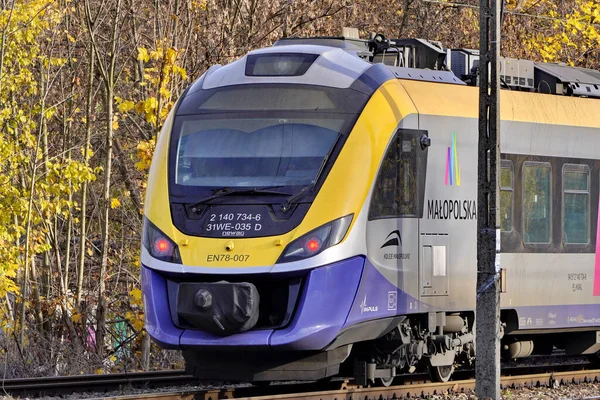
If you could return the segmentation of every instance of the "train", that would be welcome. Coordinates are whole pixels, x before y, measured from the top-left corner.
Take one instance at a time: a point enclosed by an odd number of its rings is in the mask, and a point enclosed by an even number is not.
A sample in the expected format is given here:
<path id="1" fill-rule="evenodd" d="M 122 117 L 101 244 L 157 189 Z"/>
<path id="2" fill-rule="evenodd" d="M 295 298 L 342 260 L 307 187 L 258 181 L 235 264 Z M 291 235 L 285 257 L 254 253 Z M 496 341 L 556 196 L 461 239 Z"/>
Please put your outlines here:
<path id="1" fill-rule="evenodd" d="M 283 38 L 270 47 L 254 50 L 228 65 L 214 65 L 182 93 L 158 136 L 147 183 L 141 251 L 141 272 L 146 331 L 161 348 L 182 350 L 187 371 L 200 379 L 260 383 L 287 380 L 326 380 L 338 375 L 354 377 L 357 383 L 390 385 L 398 374 L 427 370 L 436 381 L 448 381 L 455 370 L 475 363 L 475 318 L 477 263 L 478 52 L 467 49 L 444 49 L 440 43 L 421 39 L 389 39 L 380 33 L 361 40 L 351 28 L 339 37 Z M 600 349 L 600 229 L 598 209 L 600 181 L 600 72 L 566 65 L 502 58 L 500 199 L 501 348 L 504 359 L 515 359 L 562 349 L 565 355 L 586 355 L 597 361 Z"/>

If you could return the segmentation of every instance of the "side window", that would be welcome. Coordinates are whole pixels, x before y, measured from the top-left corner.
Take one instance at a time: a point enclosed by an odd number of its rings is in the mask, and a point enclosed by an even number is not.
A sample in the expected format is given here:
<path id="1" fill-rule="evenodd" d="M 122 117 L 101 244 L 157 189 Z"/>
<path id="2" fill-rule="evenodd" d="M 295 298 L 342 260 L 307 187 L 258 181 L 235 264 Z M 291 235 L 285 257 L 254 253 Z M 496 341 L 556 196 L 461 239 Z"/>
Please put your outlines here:
<path id="1" fill-rule="evenodd" d="M 549 163 L 535 162 L 525 162 L 523 168 L 523 238 L 525 243 L 532 244 L 545 244 L 550 243 L 551 233 L 551 168 Z"/>
<path id="2" fill-rule="evenodd" d="M 514 176 L 513 163 L 509 160 L 501 160 L 500 191 L 500 219 L 501 231 L 509 232 L 513 230 L 513 216 Z"/>
<path id="3" fill-rule="evenodd" d="M 396 134 L 392 140 L 381 164 L 375 185 L 369 211 L 369 220 L 383 218 L 408 217 L 422 217 L 427 159 L 427 150 L 421 146 L 421 138 L 426 135 L 426 131 L 401 129 Z"/>
<path id="4" fill-rule="evenodd" d="M 588 165 L 564 164 L 562 173 L 563 207 L 562 214 L 563 238 L 564 244 L 588 244 L 590 237 L 590 171 Z"/>

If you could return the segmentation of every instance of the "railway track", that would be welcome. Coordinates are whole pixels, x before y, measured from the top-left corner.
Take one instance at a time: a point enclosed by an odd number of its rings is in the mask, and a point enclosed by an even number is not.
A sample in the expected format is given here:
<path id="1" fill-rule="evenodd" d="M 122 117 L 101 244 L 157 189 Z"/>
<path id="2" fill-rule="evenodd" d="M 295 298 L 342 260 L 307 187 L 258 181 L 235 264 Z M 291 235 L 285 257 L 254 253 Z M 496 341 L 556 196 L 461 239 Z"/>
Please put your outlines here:
<path id="1" fill-rule="evenodd" d="M 267 399 L 280 400 L 294 399 L 303 400 L 389 400 L 408 398 L 419 398 L 446 393 L 458 394 L 474 390 L 475 386 L 475 379 L 468 379 L 443 383 L 434 383 L 430 382 L 406 384 L 387 387 L 369 387 L 363 388 L 352 385 L 347 381 L 330 383 L 341 387 L 331 390 L 319 390 L 301 391 L 302 385 L 278 385 L 269 387 L 271 392 L 260 395 L 252 394 L 247 391 L 256 391 L 258 388 L 249 388 L 195 391 L 185 392 L 159 393 L 144 395 L 110 397 L 103 399 L 116 400 L 131 400 L 135 399 L 154 400 L 218 400 L 222 399 L 259 400 Z M 583 383 L 596 383 L 600 381 L 600 370 L 582 370 L 584 371 L 542 373 L 513 376 L 503 376 L 501 380 L 502 388 L 512 388 L 550 386 Z M 277 393 L 276 386 L 281 386 L 280 390 L 287 393 Z M 600 399 L 600 397 L 589 397 L 588 400 Z"/>
<path id="2" fill-rule="evenodd" d="M 0 383 L 0 396 L 5 393 L 15 396 L 34 396 L 63 395 L 75 392 L 84 392 L 94 396 L 118 392 L 124 389 L 144 389 L 169 390 L 168 387 L 190 387 L 185 391 L 172 391 L 168 393 L 138 394 L 131 396 L 108 397 L 123 399 L 145 398 L 152 399 L 209 399 L 258 398 L 343 399 L 387 398 L 425 395 L 451 391 L 456 391 L 474 389 L 473 370 L 460 370 L 455 372 L 453 381 L 446 383 L 431 383 L 427 374 L 413 374 L 399 375 L 395 381 L 396 386 L 386 388 L 370 387 L 364 388 L 356 386 L 349 379 L 336 379 L 331 382 L 283 383 L 257 387 L 246 385 L 210 388 L 200 385 L 192 376 L 186 375 L 183 370 L 141 372 L 95 375 L 18 379 L 10 379 Z M 559 365 L 551 363 L 552 358 L 540 358 L 537 363 L 524 366 L 503 366 L 502 371 L 504 376 L 502 382 L 504 387 L 530 386 L 582 381 L 594 382 L 600 380 L 600 370 L 589 370 L 590 364 L 583 363 L 579 358 L 574 358 Z"/>
<path id="3" fill-rule="evenodd" d="M 88 375 L 65 376 L 17 379 L 7 379 L 0 382 L 0 396 L 5 393 L 15 396 L 32 396 L 61 395 L 76 392 L 92 392 L 99 393 L 118 390 L 125 387 L 142 388 L 146 387 L 153 388 L 162 388 L 169 386 L 192 384 L 196 382 L 192 376 L 188 375 L 182 370 L 171 370 L 169 371 L 157 371 Z"/>

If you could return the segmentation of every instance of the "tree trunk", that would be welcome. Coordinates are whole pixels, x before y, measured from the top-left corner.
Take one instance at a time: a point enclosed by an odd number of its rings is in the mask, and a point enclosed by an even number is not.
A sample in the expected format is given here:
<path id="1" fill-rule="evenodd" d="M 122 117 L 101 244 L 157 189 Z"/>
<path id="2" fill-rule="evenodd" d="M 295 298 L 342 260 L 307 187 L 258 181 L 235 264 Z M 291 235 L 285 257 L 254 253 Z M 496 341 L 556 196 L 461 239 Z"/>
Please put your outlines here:
<path id="1" fill-rule="evenodd" d="M 15 1 L 12 1 L 9 13 L 8 19 L 6 20 L 0 36 L 0 77 L 4 76 L 3 75 L 3 71 L 5 54 L 5 50 L 6 34 L 9 28 L 10 24 L 13 14 L 15 6 Z M 2 89 L 2 79 L 0 79 L 0 92 Z M 6 11 L 5 7 L 3 7 L 3 10 Z"/>
<path id="2" fill-rule="evenodd" d="M 108 269 L 109 237 L 110 186 L 111 178 L 113 138 L 113 128 L 112 124 L 114 111 L 113 110 L 113 89 L 112 82 L 105 82 L 105 88 L 106 94 L 105 99 L 106 121 L 107 121 L 106 132 L 106 150 L 104 168 L 104 182 L 102 202 L 102 235 L 101 264 L 99 282 L 98 306 L 96 315 L 97 323 L 96 344 L 98 354 L 102 357 L 104 353 L 104 342 L 106 334 L 106 305 L 104 293 L 106 286 L 105 280 Z"/>
<path id="3" fill-rule="evenodd" d="M 99 276 L 99 289 L 96 316 L 97 327 L 96 332 L 96 349 L 100 359 L 104 358 L 104 349 L 106 333 L 106 309 L 107 305 L 105 298 L 106 284 L 105 280 L 108 272 L 109 234 L 110 192 L 112 159 L 113 143 L 114 92 L 115 84 L 115 68 L 118 51 L 117 47 L 122 21 L 121 10 L 122 0 L 117 0 L 114 11 L 114 17 L 111 21 L 112 33 L 106 55 L 108 60 L 108 65 L 104 64 L 94 31 L 94 26 L 96 19 L 92 17 L 89 0 L 85 0 L 86 22 L 91 41 L 92 51 L 96 52 L 98 60 L 98 66 L 102 75 L 105 92 L 104 105 L 106 120 L 106 135 L 105 139 L 106 147 L 104 169 L 104 183 L 101 204 L 101 232 L 102 236 L 101 253 L 101 262 Z"/>
<path id="4" fill-rule="evenodd" d="M 141 363 L 142 369 L 147 372 L 150 368 L 150 358 L 151 342 L 150 337 L 148 333 L 144 331 L 143 333 L 142 331 L 143 336 L 142 341 L 142 356 Z"/>
<path id="5" fill-rule="evenodd" d="M 34 305 L 35 315 L 36 327 L 40 333 L 43 333 L 43 325 L 44 321 L 43 316 L 41 309 L 41 303 L 38 284 L 38 275 L 35 260 L 35 253 L 31 257 L 31 267 L 30 271 L 31 275 L 31 282 L 32 292 L 34 299 Z"/>
<path id="6" fill-rule="evenodd" d="M 37 159 L 42 138 L 44 134 L 44 109 L 45 107 L 44 96 L 42 96 L 41 109 L 35 148 L 33 156 L 31 159 L 32 166 L 31 171 L 31 178 L 29 184 L 29 194 L 27 214 L 25 221 L 26 225 L 25 232 L 25 254 L 24 258 L 25 264 L 25 271 L 23 275 L 23 279 L 21 291 L 20 320 L 19 335 L 19 342 L 22 346 L 24 342 L 25 320 L 26 303 L 28 298 L 29 278 L 31 269 L 35 270 L 34 260 L 35 252 L 32 252 L 30 247 L 33 213 L 33 206 L 35 191 L 35 185 L 37 177 Z M 36 320 L 41 329 L 39 318 L 41 314 L 41 310 L 37 278 L 37 271 L 33 272 L 35 284 L 34 285 L 34 296 L 36 305 Z M 40 75 L 40 93 L 45 93 L 45 85 L 43 68 L 41 68 L 42 72 Z"/>
<path id="7" fill-rule="evenodd" d="M 63 285 L 67 291 L 69 287 L 69 273 L 71 257 L 71 243 L 73 224 L 73 209 L 71 205 L 73 198 L 73 189 L 72 178 L 69 178 L 69 189 L 68 200 L 69 204 L 68 209 L 68 217 L 66 231 L 66 244 L 63 280 Z M 71 149 L 72 123 L 70 118 L 66 117 L 71 115 L 73 110 L 73 101 L 70 99 L 66 114 L 63 118 L 68 120 L 65 127 L 66 133 L 65 137 L 66 139 L 66 157 L 67 163 L 70 163 L 72 158 Z M 74 85 L 72 85 L 70 98 L 73 99 L 74 93 Z"/>
<path id="8" fill-rule="evenodd" d="M 43 253 L 43 260 L 41 274 L 41 288 L 43 295 L 47 298 L 51 298 L 52 277 L 50 261 L 50 254 L 51 248 Z M 42 120 L 40 129 L 42 130 L 42 138 L 43 172 L 44 176 L 48 176 L 49 149 L 48 138 L 48 133 L 45 116 L 44 115 L 45 108 L 42 102 L 41 116 Z M 43 83 L 44 79 L 43 78 L 44 73 L 42 69 L 41 77 L 42 83 L 42 89 L 40 93 L 44 94 Z M 46 243 L 52 243 L 52 237 L 47 236 Z M 48 196 L 45 201 L 49 202 Z"/>
<path id="9" fill-rule="evenodd" d="M 115 138 L 114 142 L 115 150 L 115 156 L 118 161 L 117 166 L 119 169 L 123 179 L 126 187 L 130 194 L 131 199 L 137 211 L 136 215 L 141 223 L 141 219 L 142 205 L 141 196 L 134 180 L 131 175 L 126 163 L 127 157 L 122 148 L 122 146 L 119 140 Z"/>
<path id="10" fill-rule="evenodd" d="M 77 284 L 76 294 L 77 293 L 76 303 L 79 307 L 81 305 L 82 297 L 83 280 L 85 268 L 86 246 L 86 222 L 87 200 L 87 190 L 88 188 L 87 181 L 84 181 L 81 190 L 81 212 L 80 225 L 79 252 Z M 89 165 L 89 158 L 92 124 L 91 126 L 92 110 L 93 88 L 95 64 L 95 53 L 90 45 L 90 59 L 88 81 L 88 87 L 86 105 L 86 122 L 85 145 L 84 149 L 85 153 L 84 158 L 85 167 Z"/>

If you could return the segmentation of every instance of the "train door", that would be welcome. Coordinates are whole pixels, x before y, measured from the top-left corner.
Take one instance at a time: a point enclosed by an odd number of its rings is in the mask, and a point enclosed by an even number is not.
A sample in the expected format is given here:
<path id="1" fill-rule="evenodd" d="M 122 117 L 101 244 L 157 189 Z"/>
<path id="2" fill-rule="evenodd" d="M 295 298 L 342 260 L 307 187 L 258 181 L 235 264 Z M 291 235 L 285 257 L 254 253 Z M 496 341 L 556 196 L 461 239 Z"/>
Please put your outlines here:
<path id="1" fill-rule="evenodd" d="M 390 143 L 380 167 L 371 199 L 367 237 L 370 260 L 386 279 L 399 290 L 387 294 L 388 309 L 396 310 L 400 313 L 409 313 L 417 310 L 419 272 L 419 220 L 423 214 L 423 204 L 429 139 L 426 131 L 410 129 L 399 129 Z"/>
<path id="2" fill-rule="evenodd" d="M 448 201 L 427 201 L 426 219 L 438 216 L 444 217 L 437 222 L 428 224 L 423 218 L 419 222 L 419 298 L 435 296 L 448 296 L 449 292 L 449 245 L 450 239 L 446 216 L 450 214 L 450 205 L 454 206 L 454 202 Z M 437 173 L 435 177 L 431 175 L 432 181 L 439 179 L 441 161 L 446 161 L 446 172 L 444 176 L 444 185 L 456 186 L 460 184 L 460 176 L 453 174 L 456 169 L 455 144 L 455 138 L 453 134 L 450 146 L 446 149 L 441 142 L 443 140 L 436 140 L 436 146 L 431 150 L 435 152 L 442 148 L 447 151 L 441 159 L 438 154 L 433 155 L 431 160 L 432 166 L 431 174 Z M 440 192 L 439 185 L 434 182 L 434 187 Z M 431 303 L 426 299 L 423 303 Z M 427 195 L 431 194 L 428 187 Z M 445 194 L 440 198 L 446 198 Z"/>

